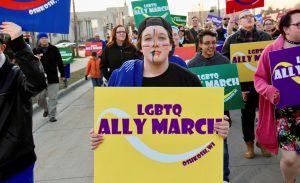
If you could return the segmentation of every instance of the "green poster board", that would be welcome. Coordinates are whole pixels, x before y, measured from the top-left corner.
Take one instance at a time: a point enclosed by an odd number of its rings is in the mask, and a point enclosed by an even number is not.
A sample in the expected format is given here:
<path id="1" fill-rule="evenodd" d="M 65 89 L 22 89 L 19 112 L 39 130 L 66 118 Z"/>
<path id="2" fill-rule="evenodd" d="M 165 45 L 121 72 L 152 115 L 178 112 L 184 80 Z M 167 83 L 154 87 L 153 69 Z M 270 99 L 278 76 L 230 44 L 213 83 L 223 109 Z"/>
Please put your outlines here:
<path id="1" fill-rule="evenodd" d="M 60 53 L 64 64 L 69 64 L 73 62 L 73 59 L 72 48 L 59 48 Z"/>
<path id="2" fill-rule="evenodd" d="M 186 16 L 178 15 L 173 15 L 171 14 L 172 23 L 171 24 L 172 26 L 176 26 L 176 27 L 180 25 L 185 26 L 187 22 L 186 20 L 187 18 Z"/>
<path id="3" fill-rule="evenodd" d="M 204 87 L 224 87 L 224 109 L 227 110 L 239 109 L 244 108 L 244 103 L 242 97 L 241 88 L 236 64 L 221 64 L 223 65 L 208 66 L 202 67 L 190 68 L 191 71 L 196 74 L 201 81 L 201 82 Z"/>
<path id="4" fill-rule="evenodd" d="M 167 0 L 143 0 L 141 1 L 133 1 L 132 4 L 133 13 L 136 26 L 137 27 L 139 27 L 139 25 L 145 18 L 153 16 L 159 16 L 165 18 L 170 24 L 172 21 L 170 14 Z"/>

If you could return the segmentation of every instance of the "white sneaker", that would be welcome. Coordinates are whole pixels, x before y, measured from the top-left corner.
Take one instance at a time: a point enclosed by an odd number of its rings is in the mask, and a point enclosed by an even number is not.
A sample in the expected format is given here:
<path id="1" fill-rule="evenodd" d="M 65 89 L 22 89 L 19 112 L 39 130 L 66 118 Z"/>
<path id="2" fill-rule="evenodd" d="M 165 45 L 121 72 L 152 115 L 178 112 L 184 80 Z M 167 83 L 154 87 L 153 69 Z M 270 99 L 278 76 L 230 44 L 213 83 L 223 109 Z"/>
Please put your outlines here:
<path id="1" fill-rule="evenodd" d="M 223 181 L 223 183 L 230 183 L 227 181 Z"/>

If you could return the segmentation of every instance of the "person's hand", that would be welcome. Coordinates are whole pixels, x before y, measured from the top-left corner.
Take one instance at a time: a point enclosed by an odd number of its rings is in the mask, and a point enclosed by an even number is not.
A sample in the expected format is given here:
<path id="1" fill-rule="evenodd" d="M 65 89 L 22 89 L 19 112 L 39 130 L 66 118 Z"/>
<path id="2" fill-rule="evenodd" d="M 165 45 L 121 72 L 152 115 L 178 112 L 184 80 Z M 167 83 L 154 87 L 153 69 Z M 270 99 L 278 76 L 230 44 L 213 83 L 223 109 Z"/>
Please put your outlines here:
<path id="1" fill-rule="evenodd" d="M 251 92 L 248 91 L 244 91 L 246 92 L 242 92 L 243 101 L 246 102 L 247 102 L 247 95 Z"/>
<path id="2" fill-rule="evenodd" d="M 85 80 L 88 80 L 88 78 L 86 74 L 85 76 Z"/>
<path id="3" fill-rule="evenodd" d="M 103 135 L 97 134 L 95 133 L 93 128 L 92 128 L 89 133 L 90 141 L 90 146 L 91 150 L 95 150 L 101 143 L 103 143 L 104 140 Z"/>
<path id="4" fill-rule="evenodd" d="M 2 33 L 6 33 L 6 34 L 10 35 L 11 39 L 12 40 L 13 40 L 21 36 L 22 34 L 22 28 L 18 25 L 12 22 L 2 22 L 2 25 L 0 25 L 0 30 Z"/>
<path id="5" fill-rule="evenodd" d="M 228 138 L 227 137 L 229 133 L 229 117 L 226 115 L 224 115 L 224 120 L 221 122 L 215 123 L 214 128 L 214 129 L 218 134 L 224 138 Z"/>
<path id="6" fill-rule="evenodd" d="M 276 91 L 274 95 L 274 103 L 277 104 L 279 103 L 280 96 L 280 92 L 278 91 Z"/>
<path id="7" fill-rule="evenodd" d="M 64 81 L 67 79 L 65 77 L 61 77 L 61 80 Z"/>

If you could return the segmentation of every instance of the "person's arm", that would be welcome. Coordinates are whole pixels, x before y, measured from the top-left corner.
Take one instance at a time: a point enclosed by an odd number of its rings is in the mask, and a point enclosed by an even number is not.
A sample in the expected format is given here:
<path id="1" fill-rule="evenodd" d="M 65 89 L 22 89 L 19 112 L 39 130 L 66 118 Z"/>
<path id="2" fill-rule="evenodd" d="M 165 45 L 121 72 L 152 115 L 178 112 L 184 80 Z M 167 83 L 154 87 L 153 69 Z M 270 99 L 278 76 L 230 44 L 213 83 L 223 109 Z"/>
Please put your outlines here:
<path id="1" fill-rule="evenodd" d="M 65 71 L 63 61 L 58 48 L 55 47 L 56 53 L 57 66 L 60 73 L 62 79 L 64 80 L 65 78 Z"/>
<path id="2" fill-rule="evenodd" d="M 233 12 L 230 16 L 230 17 L 227 27 L 227 33 L 226 37 L 227 37 L 233 34 L 234 33 L 233 28 L 235 24 L 235 19 L 234 21 L 235 17 L 234 19 L 235 16 Z"/>
<path id="3" fill-rule="evenodd" d="M 86 67 L 85 72 L 85 80 L 87 80 L 90 72 L 91 66 L 91 60 L 89 60 Z"/>
<path id="4" fill-rule="evenodd" d="M 230 48 L 231 40 L 233 35 L 231 35 L 231 36 L 227 38 L 222 49 L 221 53 L 230 60 Z"/>
<path id="5" fill-rule="evenodd" d="M 18 84 L 19 88 L 22 92 L 23 96 L 28 97 L 28 98 L 36 95 L 44 89 L 46 88 L 46 80 L 43 69 L 40 62 L 37 57 L 35 57 L 31 49 L 26 44 L 23 39 L 21 27 L 11 22 L 4 22 L 0 27 L 2 30 L 1 32 L 9 34 L 11 38 L 9 44 L 11 48 L 15 54 L 16 61 L 20 68 L 22 72 L 17 79 L 18 79 Z"/>
<path id="6" fill-rule="evenodd" d="M 107 56 L 108 52 L 107 54 L 109 48 L 107 46 L 102 53 L 101 58 L 100 66 L 100 70 L 106 80 L 108 81 L 110 76 L 109 75 L 108 69 L 109 67 L 108 54 Z"/>
<path id="7" fill-rule="evenodd" d="M 254 78 L 254 86 L 257 92 L 264 97 L 273 104 L 277 104 L 279 102 L 280 98 L 280 94 L 278 89 L 276 88 L 269 82 L 270 78 L 271 77 L 269 72 L 270 72 L 269 60 L 268 56 L 270 49 L 269 51 L 268 46 L 262 53 L 259 60 L 257 70 L 255 73 Z"/>

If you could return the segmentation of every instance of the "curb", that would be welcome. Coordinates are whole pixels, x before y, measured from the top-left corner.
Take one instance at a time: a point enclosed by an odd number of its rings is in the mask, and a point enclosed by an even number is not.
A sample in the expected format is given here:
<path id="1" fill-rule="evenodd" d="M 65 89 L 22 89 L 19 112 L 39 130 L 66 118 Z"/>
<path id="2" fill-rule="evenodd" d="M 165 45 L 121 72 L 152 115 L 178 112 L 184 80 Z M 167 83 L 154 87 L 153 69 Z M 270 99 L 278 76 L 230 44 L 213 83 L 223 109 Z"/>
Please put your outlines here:
<path id="1" fill-rule="evenodd" d="M 85 79 L 86 78 L 83 78 L 79 80 L 74 83 L 73 83 L 66 88 L 59 91 L 58 94 L 58 99 L 62 98 L 63 97 L 72 91 L 79 87 L 86 82 Z M 33 105 L 33 113 L 34 113 L 38 112 L 42 110 L 42 108 L 39 108 L 37 103 L 36 103 L 34 104 Z"/>

